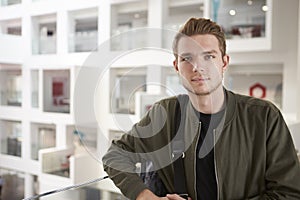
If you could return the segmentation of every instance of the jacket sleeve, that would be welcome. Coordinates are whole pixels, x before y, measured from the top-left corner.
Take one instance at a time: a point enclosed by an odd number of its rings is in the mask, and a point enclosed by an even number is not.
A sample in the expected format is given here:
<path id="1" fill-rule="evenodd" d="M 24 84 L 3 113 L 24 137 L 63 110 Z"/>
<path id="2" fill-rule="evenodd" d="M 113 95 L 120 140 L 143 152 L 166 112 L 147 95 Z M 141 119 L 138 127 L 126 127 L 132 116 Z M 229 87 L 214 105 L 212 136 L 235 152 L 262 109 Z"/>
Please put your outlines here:
<path id="1" fill-rule="evenodd" d="M 136 199 L 136 198 L 140 192 L 147 188 L 146 186 L 136 172 L 136 163 L 138 162 L 138 158 L 136 157 L 132 147 L 134 147 L 134 139 L 130 137 L 132 136 L 125 134 L 120 141 L 113 141 L 111 145 L 106 154 L 102 158 L 104 169 L 117 187 L 119 188 L 124 195 L 130 199 Z"/>
<path id="2" fill-rule="evenodd" d="M 102 158 L 104 169 L 117 187 L 118 187 L 125 196 L 131 199 L 135 199 L 143 190 L 148 188 L 144 183 L 136 171 L 136 163 L 141 162 L 144 158 L 143 153 L 153 150 L 151 149 L 159 142 L 149 139 L 149 137 L 157 133 L 162 125 L 162 121 L 160 117 L 160 112 L 159 105 L 155 104 L 152 108 L 139 123 L 135 124 L 132 128 L 128 133 L 124 134 L 120 140 L 113 141 L 111 145 L 106 154 Z"/>
<path id="3" fill-rule="evenodd" d="M 279 110 L 274 108 L 270 113 L 268 117 L 267 124 L 267 131 L 266 150 L 267 154 L 266 173 L 266 192 L 261 199 L 286 199 L 291 200 L 296 199 L 300 200 L 300 169 L 299 162 L 293 142 L 291 135 L 287 126 Z"/>

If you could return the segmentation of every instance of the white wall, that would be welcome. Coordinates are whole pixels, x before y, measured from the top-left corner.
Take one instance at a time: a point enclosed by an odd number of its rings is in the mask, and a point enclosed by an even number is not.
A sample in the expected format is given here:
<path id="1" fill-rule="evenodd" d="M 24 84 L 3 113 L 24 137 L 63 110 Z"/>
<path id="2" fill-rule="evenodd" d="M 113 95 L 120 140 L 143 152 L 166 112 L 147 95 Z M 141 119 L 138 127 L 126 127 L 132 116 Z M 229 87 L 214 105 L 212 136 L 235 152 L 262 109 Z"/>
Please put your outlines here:
<path id="1" fill-rule="evenodd" d="M 18 36 L 10 35 L 0 35 L 0 50 L 1 54 L 0 55 L 0 59 L 2 63 L 10 63 L 19 64 L 23 62 L 24 56 L 24 52 L 22 48 L 19 48 L 23 46 L 23 41 L 22 37 Z"/>
<path id="2" fill-rule="evenodd" d="M 296 119 L 296 112 L 297 112 L 295 108 L 299 107 L 299 104 L 297 100 L 297 92 L 294 91 L 299 91 L 296 84 L 297 80 L 297 69 L 298 61 L 297 59 L 298 45 L 297 41 L 298 37 L 298 14 L 299 0 L 289 0 L 289 4 L 285 1 L 277 0 L 273 0 L 272 28 L 272 49 L 270 50 L 256 52 L 236 53 L 230 53 L 231 59 L 231 65 L 257 65 L 258 68 L 261 64 L 266 64 L 283 65 L 283 102 L 282 110 L 285 116 L 287 116 L 288 120 L 295 121 Z"/>

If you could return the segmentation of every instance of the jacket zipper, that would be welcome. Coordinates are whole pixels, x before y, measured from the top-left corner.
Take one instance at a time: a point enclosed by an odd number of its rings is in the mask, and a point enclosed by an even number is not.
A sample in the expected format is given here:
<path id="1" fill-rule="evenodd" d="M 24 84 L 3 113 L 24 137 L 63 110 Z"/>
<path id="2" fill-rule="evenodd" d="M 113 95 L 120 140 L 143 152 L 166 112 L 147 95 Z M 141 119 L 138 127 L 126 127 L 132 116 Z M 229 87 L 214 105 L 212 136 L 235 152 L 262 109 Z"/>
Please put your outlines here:
<path id="1" fill-rule="evenodd" d="M 197 179 L 196 174 L 197 173 L 196 170 L 196 165 L 197 161 L 196 163 L 197 155 L 197 146 L 199 141 L 201 128 L 201 123 L 199 120 L 198 129 L 198 134 L 195 148 L 194 153 L 195 157 L 194 158 L 194 175 L 195 173 L 194 180 L 194 184 L 195 182 L 194 186 L 195 196 L 197 199 L 197 190 L 196 183 Z"/>
<path id="2" fill-rule="evenodd" d="M 217 130 L 213 129 L 214 145 L 213 150 L 214 148 L 214 165 L 215 173 L 217 188 L 217 200 L 219 200 L 220 196 L 219 198 L 219 189 L 218 174 L 217 170 L 216 155 L 215 149 L 216 139 L 216 131 Z"/>

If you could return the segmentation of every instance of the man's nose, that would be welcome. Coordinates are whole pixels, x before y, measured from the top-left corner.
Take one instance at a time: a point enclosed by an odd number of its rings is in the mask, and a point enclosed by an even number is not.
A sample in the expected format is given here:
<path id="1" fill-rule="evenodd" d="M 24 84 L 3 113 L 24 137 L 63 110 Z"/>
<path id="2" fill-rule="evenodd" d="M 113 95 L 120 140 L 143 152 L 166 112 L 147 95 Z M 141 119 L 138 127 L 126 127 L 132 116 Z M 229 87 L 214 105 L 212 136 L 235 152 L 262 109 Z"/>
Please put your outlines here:
<path id="1" fill-rule="evenodd" d="M 195 59 L 195 60 L 193 64 L 192 63 L 193 67 L 193 72 L 197 72 L 202 73 L 205 71 L 203 64 L 203 61 L 199 58 Z"/>

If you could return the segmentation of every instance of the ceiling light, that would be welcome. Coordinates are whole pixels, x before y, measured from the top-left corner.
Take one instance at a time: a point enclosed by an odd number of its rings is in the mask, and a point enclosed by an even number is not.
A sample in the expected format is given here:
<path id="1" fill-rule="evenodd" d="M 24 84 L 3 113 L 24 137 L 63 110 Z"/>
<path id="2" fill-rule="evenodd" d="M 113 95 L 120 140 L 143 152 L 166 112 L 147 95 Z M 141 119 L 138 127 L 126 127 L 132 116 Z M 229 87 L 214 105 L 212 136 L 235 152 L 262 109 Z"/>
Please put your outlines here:
<path id="1" fill-rule="evenodd" d="M 268 11 L 268 6 L 267 5 L 263 5 L 262 8 L 262 9 L 264 12 Z"/>
<path id="2" fill-rule="evenodd" d="M 233 9 L 229 11 L 229 14 L 232 16 L 236 15 L 236 11 Z"/>
<path id="3" fill-rule="evenodd" d="M 253 3 L 253 1 L 252 0 L 248 0 L 247 3 L 250 7 Z"/>
<path id="4" fill-rule="evenodd" d="M 134 16 L 134 18 L 138 19 L 139 17 L 140 19 L 140 14 L 139 13 L 135 13 Z"/>

